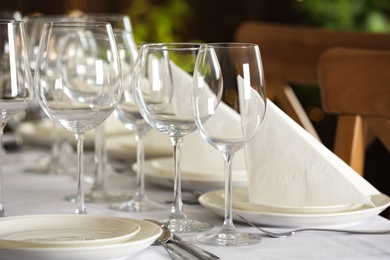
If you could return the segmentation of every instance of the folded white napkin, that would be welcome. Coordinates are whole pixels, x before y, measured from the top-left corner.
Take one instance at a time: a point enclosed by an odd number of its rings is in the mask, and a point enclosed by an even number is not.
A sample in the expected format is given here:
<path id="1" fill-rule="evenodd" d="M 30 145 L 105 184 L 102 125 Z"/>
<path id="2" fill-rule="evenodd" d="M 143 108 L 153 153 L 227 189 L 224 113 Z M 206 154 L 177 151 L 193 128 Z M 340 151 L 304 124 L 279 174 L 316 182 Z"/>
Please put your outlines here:
<path id="1" fill-rule="evenodd" d="M 266 116 L 258 133 L 245 149 L 249 185 L 248 189 L 250 202 L 258 204 L 273 206 L 326 206 L 352 204 L 366 204 L 374 206 L 369 197 L 380 192 L 322 144 L 314 138 L 268 99 Z"/>

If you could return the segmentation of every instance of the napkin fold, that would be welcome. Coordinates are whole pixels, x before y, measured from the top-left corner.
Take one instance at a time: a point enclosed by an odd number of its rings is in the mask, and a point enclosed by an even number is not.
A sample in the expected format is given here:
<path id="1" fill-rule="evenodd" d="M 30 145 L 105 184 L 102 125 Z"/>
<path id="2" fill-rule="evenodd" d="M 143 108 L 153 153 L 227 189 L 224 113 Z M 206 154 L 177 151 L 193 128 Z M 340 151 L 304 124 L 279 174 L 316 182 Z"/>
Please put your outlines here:
<path id="1" fill-rule="evenodd" d="M 273 206 L 303 206 L 326 206 L 352 204 L 365 204 L 374 206 L 369 197 L 381 193 L 332 152 L 313 137 L 268 99 L 266 115 L 259 132 L 245 148 L 245 155 L 248 173 L 248 189 L 249 201 L 252 203 Z"/>

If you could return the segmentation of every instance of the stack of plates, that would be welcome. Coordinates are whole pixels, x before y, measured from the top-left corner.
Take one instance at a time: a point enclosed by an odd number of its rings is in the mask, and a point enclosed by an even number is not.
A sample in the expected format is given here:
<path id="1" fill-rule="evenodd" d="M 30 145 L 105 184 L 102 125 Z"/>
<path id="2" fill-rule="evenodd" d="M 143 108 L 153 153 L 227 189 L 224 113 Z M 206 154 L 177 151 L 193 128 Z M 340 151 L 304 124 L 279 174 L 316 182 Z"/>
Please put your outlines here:
<path id="1" fill-rule="evenodd" d="M 211 169 L 206 166 L 199 165 L 197 168 L 188 167 L 185 163 L 182 163 L 181 168 L 181 185 L 183 190 L 209 190 L 223 188 L 224 186 L 224 169 Z M 168 188 L 173 188 L 174 172 L 174 163 L 172 157 L 161 157 L 163 158 L 158 158 L 146 160 L 144 166 L 144 170 L 148 181 L 149 181 L 156 185 Z M 246 170 L 233 170 L 233 185 L 236 187 L 247 186 L 247 177 Z M 137 170 L 137 164 L 134 164 L 132 169 Z"/>
<path id="2" fill-rule="evenodd" d="M 256 224 L 283 227 L 297 227 L 320 226 L 329 226 L 350 224 L 362 221 L 370 217 L 377 215 L 387 208 L 390 204 L 390 198 L 384 194 L 380 194 L 372 196 L 372 202 L 376 205 L 373 207 L 366 205 L 341 205 L 327 206 L 305 207 L 274 207 L 250 203 L 249 201 L 247 188 L 234 188 L 232 196 L 233 218 L 237 221 L 243 221 L 237 215 L 241 215 L 251 222 Z M 219 215 L 224 217 L 224 190 L 211 191 L 200 196 L 199 201 L 202 205 Z"/>
<path id="3" fill-rule="evenodd" d="M 149 222 L 133 219 L 102 216 L 84 215 L 29 215 L 31 216 L 8 217 L 0 219 L 0 259 L 14 259 L 12 260 L 25 259 L 37 260 L 54 259 L 59 260 L 71 259 L 90 260 L 111 259 L 130 256 L 144 249 L 153 243 L 162 232 L 159 226 Z"/>

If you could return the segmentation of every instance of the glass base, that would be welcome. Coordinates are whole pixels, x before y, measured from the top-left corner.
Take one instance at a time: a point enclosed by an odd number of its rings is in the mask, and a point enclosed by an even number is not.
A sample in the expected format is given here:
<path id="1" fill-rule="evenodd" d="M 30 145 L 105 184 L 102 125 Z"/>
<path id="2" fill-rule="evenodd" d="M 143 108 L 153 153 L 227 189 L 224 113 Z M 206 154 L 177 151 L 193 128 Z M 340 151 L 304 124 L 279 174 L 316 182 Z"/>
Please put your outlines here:
<path id="1" fill-rule="evenodd" d="M 97 174 L 96 171 L 95 167 L 96 167 L 95 163 L 89 162 L 88 161 L 85 163 L 86 167 L 85 165 L 86 170 L 84 172 L 84 181 L 87 183 L 91 183 L 92 185 L 95 181 L 96 175 Z M 104 175 L 104 179 L 115 178 L 119 176 L 121 176 L 110 163 L 107 162 L 103 167 L 103 171 L 101 174 L 103 177 Z M 75 179 L 77 179 L 77 171 L 74 176 L 75 176 Z"/>
<path id="2" fill-rule="evenodd" d="M 42 175 L 64 175 L 65 171 L 61 165 L 59 165 L 58 161 L 54 160 L 52 157 L 48 156 L 49 157 L 42 158 L 38 161 L 37 166 L 25 169 L 25 172 Z"/>
<path id="3" fill-rule="evenodd" d="M 37 163 L 34 167 L 26 168 L 24 171 L 28 173 L 43 175 L 76 175 L 77 173 L 77 168 L 70 166 L 66 166 L 65 168 L 65 165 L 71 165 L 64 162 L 59 159 L 61 158 L 57 158 L 50 154 L 46 155 L 42 156 L 44 157 L 39 158 Z M 69 155 L 64 155 L 67 156 Z"/>
<path id="4" fill-rule="evenodd" d="M 146 212 L 159 211 L 168 210 L 169 208 L 167 205 L 147 199 L 140 200 L 132 199 L 132 200 L 119 204 L 111 205 L 110 207 L 111 209 L 123 211 L 128 212 Z"/>
<path id="5" fill-rule="evenodd" d="M 169 219 L 163 220 L 162 223 L 169 228 L 170 231 L 174 233 L 186 233 L 201 232 L 209 230 L 213 228 L 213 225 L 209 223 L 205 222 L 198 221 L 186 218 L 182 219 L 178 219 L 170 218 Z"/>
<path id="6" fill-rule="evenodd" d="M 92 191 L 89 193 L 85 194 L 85 202 L 88 203 L 109 203 L 122 202 L 127 200 L 131 197 L 129 195 L 118 192 L 111 191 L 107 190 L 101 190 L 97 191 Z M 71 202 L 76 203 L 77 199 L 77 195 L 71 195 L 64 198 L 67 200 Z"/>
<path id="7" fill-rule="evenodd" d="M 225 232 L 221 231 L 217 233 L 208 233 L 200 235 L 195 238 L 196 241 L 204 244 L 218 246 L 244 246 L 257 244 L 261 242 L 261 237 L 255 234 L 248 233 L 232 232 Z"/>

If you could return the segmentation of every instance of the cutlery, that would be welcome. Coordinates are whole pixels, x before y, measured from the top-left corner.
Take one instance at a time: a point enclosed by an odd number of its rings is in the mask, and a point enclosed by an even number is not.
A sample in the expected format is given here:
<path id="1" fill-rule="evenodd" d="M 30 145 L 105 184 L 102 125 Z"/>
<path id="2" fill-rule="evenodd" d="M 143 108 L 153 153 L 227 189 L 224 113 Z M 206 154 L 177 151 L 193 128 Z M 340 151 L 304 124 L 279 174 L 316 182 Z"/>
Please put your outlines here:
<path id="1" fill-rule="evenodd" d="M 288 231 L 284 232 L 272 232 L 265 229 L 259 227 L 250 222 L 245 218 L 237 213 L 238 218 L 239 217 L 251 226 L 259 230 L 267 235 L 271 237 L 278 238 L 285 238 L 293 235 L 296 233 L 301 232 L 312 231 L 333 232 L 339 232 L 351 234 L 390 234 L 390 230 L 349 230 L 341 229 L 319 228 L 302 228 Z"/>
<path id="2" fill-rule="evenodd" d="M 170 257 L 174 260 L 190 260 L 180 252 L 178 251 L 173 247 L 166 243 L 171 237 L 172 235 L 169 229 L 164 226 L 161 226 L 162 230 L 163 230 L 161 235 L 156 240 L 152 245 L 162 245 L 167 252 L 169 253 Z"/>
<path id="3" fill-rule="evenodd" d="M 172 241 L 174 244 L 185 250 L 195 256 L 199 259 L 204 260 L 220 260 L 221 258 L 197 246 L 193 244 L 187 242 L 178 236 L 173 233 L 171 233 L 167 227 L 163 224 L 155 220 L 149 219 L 145 219 L 145 220 L 153 223 L 158 225 L 164 229 L 162 230 L 168 230 L 170 234 L 170 238 L 168 240 Z"/>

